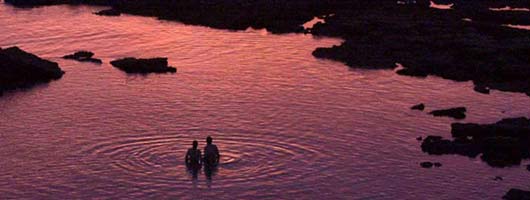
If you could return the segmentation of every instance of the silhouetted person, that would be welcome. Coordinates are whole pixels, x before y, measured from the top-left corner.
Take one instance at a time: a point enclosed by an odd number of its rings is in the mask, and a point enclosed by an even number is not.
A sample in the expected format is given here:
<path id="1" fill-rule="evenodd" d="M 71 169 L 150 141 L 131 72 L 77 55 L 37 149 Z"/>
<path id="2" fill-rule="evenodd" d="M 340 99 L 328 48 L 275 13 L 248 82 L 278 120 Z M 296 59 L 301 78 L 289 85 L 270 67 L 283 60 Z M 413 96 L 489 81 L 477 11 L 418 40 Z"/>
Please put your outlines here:
<path id="1" fill-rule="evenodd" d="M 215 166 L 219 163 L 219 159 L 220 157 L 219 151 L 216 145 L 212 144 L 213 140 L 212 137 L 208 136 L 206 140 L 207 144 L 204 148 L 204 164 L 207 166 Z"/>
<path id="2" fill-rule="evenodd" d="M 186 152 L 185 160 L 186 166 L 192 169 L 196 168 L 200 168 L 202 163 L 201 158 L 201 152 L 198 148 L 198 143 L 195 139 L 192 144 L 192 148 L 188 149 L 187 154 Z"/>

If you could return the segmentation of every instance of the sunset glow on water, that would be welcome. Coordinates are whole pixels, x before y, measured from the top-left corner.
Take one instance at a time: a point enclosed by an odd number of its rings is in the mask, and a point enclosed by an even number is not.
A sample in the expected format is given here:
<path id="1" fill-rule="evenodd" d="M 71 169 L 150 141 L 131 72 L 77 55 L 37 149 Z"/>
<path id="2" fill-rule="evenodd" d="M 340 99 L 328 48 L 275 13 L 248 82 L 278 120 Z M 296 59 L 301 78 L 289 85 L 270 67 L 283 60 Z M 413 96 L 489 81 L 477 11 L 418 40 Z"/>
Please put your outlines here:
<path id="1" fill-rule="evenodd" d="M 341 44 L 340 38 L 320 38 L 302 34 L 275 35 L 263 30 L 227 31 L 135 16 L 103 17 L 91 14 L 103 8 L 82 6 L 55 6 L 31 9 L 18 9 L 0 3 L 0 47 L 18 46 L 41 57 L 57 62 L 66 73 L 62 79 L 27 90 L 10 92 L 0 97 L 0 199 L 161 199 L 255 199 L 352 199 L 451 199 L 471 197 L 481 199 L 498 199 L 511 187 L 524 187 L 530 177 L 524 167 L 492 168 L 477 159 L 458 156 L 429 156 L 422 152 L 417 137 L 431 135 L 450 137 L 450 125 L 454 119 L 433 117 L 423 112 L 409 110 L 412 105 L 425 102 L 427 111 L 465 105 L 468 109 L 468 117 L 460 122 L 492 123 L 506 117 L 528 116 L 530 112 L 530 98 L 523 94 L 494 91 L 489 95 L 475 93 L 471 82 L 456 82 L 435 77 L 419 78 L 400 76 L 391 70 L 370 70 L 352 69 L 339 62 L 314 58 L 311 53 L 316 47 L 328 47 Z M 221 150 L 221 166 L 210 178 L 202 171 L 196 179 L 184 168 L 184 155 L 194 139 L 199 140 L 200 149 L 205 144 L 204 139 L 210 134 Z M 168 57 L 170 64 L 178 69 L 177 74 L 128 75 L 107 63 L 112 60 L 129 56 L 140 57 Z M 102 65 L 65 60 L 60 57 L 79 50 L 88 50 L 104 61 Z M 423 169 L 418 164 L 424 161 L 443 162 L 443 168 Z M 495 176 L 505 177 L 501 182 L 493 180 Z"/>

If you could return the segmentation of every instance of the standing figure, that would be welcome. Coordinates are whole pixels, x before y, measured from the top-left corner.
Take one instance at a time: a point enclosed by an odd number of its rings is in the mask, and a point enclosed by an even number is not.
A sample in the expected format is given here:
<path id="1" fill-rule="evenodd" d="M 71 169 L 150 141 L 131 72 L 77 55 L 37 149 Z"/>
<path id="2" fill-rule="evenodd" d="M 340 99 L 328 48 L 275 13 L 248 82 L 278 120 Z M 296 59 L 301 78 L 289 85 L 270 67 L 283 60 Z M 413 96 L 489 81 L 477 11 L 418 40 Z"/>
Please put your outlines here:
<path id="1" fill-rule="evenodd" d="M 185 157 L 185 162 L 187 167 L 190 168 L 194 169 L 196 168 L 200 168 L 202 164 L 201 157 L 201 152 L 198 148 L 198 143 L 195 139 L 192 144 L 192 148 L 188 149 L 188 150 Z"/>
<path id="2" fill-rule="evenodd" d="M 212 137 L 208 136 L 206 139 L 207 144 L 204 148 L 204 164 L 207 166 L 216 166 L 219 162 L 220 156 L 218 148 L 216 145 L 212 144 L 213 142 L 213 141 Z"/>

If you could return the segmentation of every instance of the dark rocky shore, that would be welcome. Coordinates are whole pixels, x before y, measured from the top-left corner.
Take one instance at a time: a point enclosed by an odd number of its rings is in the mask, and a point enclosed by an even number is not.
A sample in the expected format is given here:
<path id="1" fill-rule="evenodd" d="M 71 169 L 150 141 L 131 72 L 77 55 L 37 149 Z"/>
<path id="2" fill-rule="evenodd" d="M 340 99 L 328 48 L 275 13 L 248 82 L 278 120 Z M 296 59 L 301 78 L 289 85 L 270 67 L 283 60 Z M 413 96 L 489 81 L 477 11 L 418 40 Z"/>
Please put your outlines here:
<path id="1" fill-rule="evenodd" d="M 439 136 L 428 136 L 423 142 L 421 146 L 422 150 L 427 153 L 436 155 L 451 154 L 456 154 L 474 158 L 481 154 L 481 159 L 494 167 L 504 167 L 516 165 L 520 165 L 522 160 L 530 158 L 530 120 L 526 118 L 512 118 L 508 119 L 504 119 L 496 123 L 483 125 L 468 123 L 453 123 L 451 132 L 454 139 L 450 141 Z"/>
<path id="2" fill-rule="evenodd" d="M 175 67 L 168 66 L 168 58 L 151 58 L 147 59 L 129 58 L 125 58 L 111 61 L 111 65 L 124 71 L 127 73 L 137 73 L 141 74 L 154 73 L 174 73 L 177 71 Z"/>
<path id="3" fill-rule="evenodd" d="M 302 24 L 317 16 L 323 16 L 327 23 L 317 23 L 310 31 L 313 35 L 339 37 L 346 39 L 342 45 L 329 48 L 318 48 L 312 54 L 317 57 L 331 59 L 343 62 L 351 67 L 374 69 L 394 69 L 399 62 L 405 67 L 397 72 L 402 75 L 422 77 L 433 75 L 457 81 L 473 81 L 477 92 L 487 93 L 492 89 L 530 94 L 530 59 L 530 31 L 513 29 L 501 25 L 506 24 L 530 24 L 530 14 L 526 12 L 504 11 L 493 11 L 488 8 L 515 7 L 529 7 L 530 0 L 511 1 L 507 0 L 484 0 L 456 1 L 438 0 L 437 3 L 455 3 L 454 9 L 442 10 L 429 8 L 430 2 L 426 0 L 418 0 L 413 4 L 397 4 L 395 0 L 368 1 L 364 0 L 290 0 L 281 1 L 259 0 L 250 1 L 246 0 L 223 1 L 217 0 L 202 1 L 188 0 L 176 1 L 148 0 L 5 0 L 5 2 L 16 6 L 25 7 L 59 4 L 86 4 L 111 6 L 111 10 L 99 13 L 103 15 L 118 15 L 122 13 L 156 17 L 160 19 L 180 21 L 187 24 L 208 26 L 215 28 L 234 30 L 244 30 L 250 27 L 257 29 L 264 28 L 273 33 L 283 33 L 304 32 Z"/>
<path id="4" fill-rule="evenodd" d="M 64 73 L 59 67 L 57 63 L 45 60 L 40 58 L 35 55 L 26 52 L 16 47 L 11 47 L 4 49 L 0 49 L 0 95 L 5 91 L 20 88 L 27 88 L 40 83 L 46 83 L 52 80 L 56 80 L 62 77 Z"/>

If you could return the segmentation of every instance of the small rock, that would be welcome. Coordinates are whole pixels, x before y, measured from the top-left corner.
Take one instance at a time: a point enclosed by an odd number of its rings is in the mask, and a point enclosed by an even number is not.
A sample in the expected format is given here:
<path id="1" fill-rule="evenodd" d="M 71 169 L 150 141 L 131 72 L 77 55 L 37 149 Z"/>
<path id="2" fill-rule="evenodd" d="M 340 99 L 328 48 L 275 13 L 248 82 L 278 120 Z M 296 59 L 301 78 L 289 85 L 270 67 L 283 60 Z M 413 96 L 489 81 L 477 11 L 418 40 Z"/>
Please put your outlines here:
<path id="1" fill-rule="evenodd" d="M 416 138 L 417 141 L 422 141 L 424 139 L 421 137 L 422 136 Z"/>
<path id="2" fill-rule="evenodd" d="M 431 162 L 424 162 L 420 163 L 420 166 L 424 168 L 432 168 L 433 167 L 433 163 Z"/>
<path id="3" fill-rule="evenodd" d="M 497 176 L 493 179 L 496 181 L 501 181 L 504 179 L 500 176 Z"/>
<path id="4" fill-rule="evenodd" d="M 425 106 L 422 102 L 421 104 L 415 105 L 410 108 L 413 110 L 418 110 L 423 111 L 425 108 Z"/>
<path id="5" fill-rule="evenodd" d="M 443 165 L 441 163 L 437 162 L 433 164 L 435 165 L 433 166 L 437 167 L 441 167 Z"/>
<path id="6" fill-rule="evenodd" d="M 130 58 L 125 58 L 116 60 L 111 62 L 113 66 L 122 70 L 128 73 L 138 73 L 142 74 L 151 73 L 176 73 L 177 69 L 168 65 L 167 58 L 151 58 L 147 59 L 139 58 L 134 58 L 128 57 Z"/>
<path id="7" fill-rule="evenodd" d="M 92 58 L 94 55 L 94 53 L 87 51 L 79 51 L 73 54 L 63 56 L 64 59 L 67 59 L 76 60 L 80 62 L 90 62 L 100 64 L 102 63 L 102 60 L 94 58 Z"/>
<path id="8" fill-rule="evenodd" d="M 435 110 L 429 113 L 430 114 L 434 116 L 444 116 L 451 117 L 457 119 L 463 119 L 466 117 L 465 112 L 467 111 L 465 107 L 456 107 L 458 108 L 454 108 L 442 110 Z"/>
<path id="9" fill-rule="evenodd" d="M 527 165 L 526 168 L 529 172 L 530 170 L 530 165 Z"/>

